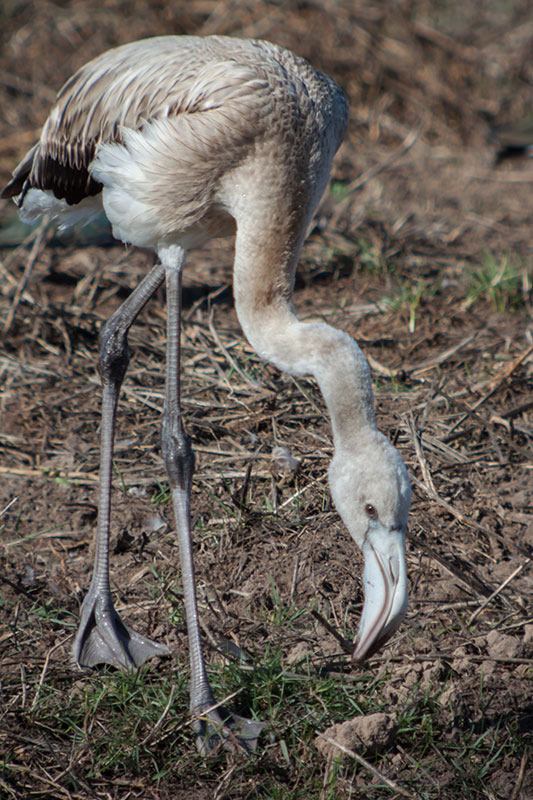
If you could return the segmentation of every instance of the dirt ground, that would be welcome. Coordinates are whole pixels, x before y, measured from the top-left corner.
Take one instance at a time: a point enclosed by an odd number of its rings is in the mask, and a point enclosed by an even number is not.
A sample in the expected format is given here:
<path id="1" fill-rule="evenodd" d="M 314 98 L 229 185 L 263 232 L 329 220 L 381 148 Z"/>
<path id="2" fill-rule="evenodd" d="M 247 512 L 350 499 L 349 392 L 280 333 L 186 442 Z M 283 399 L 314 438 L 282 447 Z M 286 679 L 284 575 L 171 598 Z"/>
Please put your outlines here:
<path id="1" fill-rule="evenodd" d="M 170 33 L 221 34 L 266 38 L 297 51 L 339 82 L 349 98 L 351 130 L 335 161 L 332 182 L 303 250 L 294 300 L 301 318 L 319 317 L 353 335 L 371 360 L 380 425 L 403 454 L 414 484 L 408 548 L 410 603 L 407 619 L 391 643 L 362 668 L 350 667 L 341 644 L 357 630 L 361 606 L 361 558 L 331 504 L 326 483 L 332 442 L 324 404 L 314 382 L 293 379 L 259 360 L 240 333 L 231 297 L 232 242 L 218 241 L 190 257 L 184 284 L 184 411 L 197 458 L 193 503 L 197 571 L 208 658 L 216 666 L 221 635 L 259 663 L 275 650 L 287 669 L 328 667 L 348 683 L 354 673 L 379 684 L 380 701 L 387 714 L 402 714 L 431 696 L 433 735 L 426 751 L 414 733 L 382 738 L 379 757 L 356 736 L 351 744 L 397 787 L 392 789 L 360 766 L 341 772 L 332 791 L 332 761 L 311 735 L 302 746 L 318 787 L 313 795 L 274 735 L 255 769 L 232 766 L 185 776 L 172 770 L 155 785 L 145 779 L 148 761 L 131 769 L 128 785 L 115 772 L 96 771 L 89 750 L 75 751 L 73 733 L 53 729 L 34 713 L 49 684 L 66 694 L 92 679 L 69 671 L 69 652 L 78 609 L 90 579 L 98 465 L 99 383 L 96 367 L 98 329 L 152 264 L 153 256 L 118 245 L 101 228 L 87 227 L 76 236 L 20 227 L 11 203 L 1 205 L 0 500 L 0 797 L 113 797 L 402 797 L 427 797 L 532 800 L 533 776 L 528 754 L 532 739 L 533 365 L 532 288 L 533 159 L 497 157 L 504 145 L 525 135 L 519 128 L 531 108 L 533 85 L 533 23 L 529 1 L 296 2 L 154 2 L 115 0 L 99 3 L 4 0 L 0 14 L 0 183 L 34 142 L 57 90 L 78 66 L 109 47 L 141 37 Z M 177 650 L 186 674 L 187 643 L 180 603 L 178 556 L 159 445 L 165 339 L 165 306 L 162 294 L 142 314 L 130 337 L 132 360 L 119 408 L 113 519 L 113 588 L 129 622 Z M 479 738 L 482 766 L 470 763 L 461 779 L 453 765 L 462 756 L 437 757 L 466 732 Z M 304 622 L 280 623 L 279 610 L 307 609 Z M 345 720 L 326 708 L 321 733 Z M 147 666 L 155 676 L 170 676 L 171 667 L 165 661 Z M 264 789 L 268 770 L 277 782 L 278 793 Z M 299 462 L 298 470 L 287 468 L 287 453 Z"/>

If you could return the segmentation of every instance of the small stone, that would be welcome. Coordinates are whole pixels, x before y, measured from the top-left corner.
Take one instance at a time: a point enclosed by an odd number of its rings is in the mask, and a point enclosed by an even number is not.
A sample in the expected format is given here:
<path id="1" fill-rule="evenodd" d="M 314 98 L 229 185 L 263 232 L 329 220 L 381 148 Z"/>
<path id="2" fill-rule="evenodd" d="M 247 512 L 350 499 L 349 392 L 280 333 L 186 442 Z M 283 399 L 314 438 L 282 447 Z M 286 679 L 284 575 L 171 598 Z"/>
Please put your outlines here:
<path id="1" fill-rule="evenodd" d="M 456 687 L 452 684 L 446 688 L 440 697 L 438 702 L 441 706 L 446 707 L 451 703 L 453 706 L 453 701 L 455 697 L 456 691 Z"/>
<path id="2" fill-rule="evenodd" d="M 515 658 L 521 656 L 522 643 L 518 638 L 509 635 L 503 634 L 496 630 L 492 630 L 486 637 L 488 655 L 492 658 Z"/>
<path id="3" fill-rule="evenodd" d="M 453 661 L 451 666 L 454 671 L 458 673 L 462 673 L 470 671 L 472 667 L 472 663 L 470 659 L 466 658 L 458 658 Z"/>
<path id="4" fill-rule="evenodd" d="M 533 624 L 526 624 L 524 627 L 524 636 L 523 640 L 524 644 L 528 645 L 532 643 L 533 643 Z"/>
<path id="5" fill-rule="evenodd" d="M 309 643 L 305 641 L 300 641 L 290 650 L 286 657 L 286 664 L 293 665 L 304 660 L 312 655 L 313 649 Z"/>
<path id="6" fill-rule="evenodd" d="M 428 690 L 430 687 L 438 682 L 442 676 L 443 672 L 443 667 L 441 661 L 435 662 L 423 662 L 422 665 L 423 670 L 420 683 L 420 688 L 424 691 Z"/>
<path id="7" fill-rule="evenodd" d="M 292 455 L 288 448 L 277 445 L 272 449 L 271 456 L 273 468 L 279 473 L 293 473 L 297 471 L 300 466 L 300 461 L 294 457 Z"/>
<path id="8" fill-rule="evenodd" d="M 487 660 L 482 662 L 480 666 L 480 671 L 481 675 L 486 678 L 491 676 L 494 674 L 496 667 L 495 662 Z"/>
<path id="9" fill-rule="evenodd" d="M 167 524 L 161 515 L 157 513 L 152 513 L 146 515 L 144 519 L 144 529 L 149 533 L 154 533 L 161 530 L 165 528 Z"/>
<path id="10" fill-rule="evenodd" d="M 430 639 L 423 637 L 418 637 L 414 640 L 413 645 L 415 652 L 420 653 L 430 653 L 434 648 L 434 646 Z"/>
<path id="11" fill-rule="evenodd" d="M 35 572 L 32 566 L 26 564 L 25 574 L 21 581 L 23 585 L 28 586 L 33 586 L 36 582 L 35 576 Z"/>
<path id="12" fill-rule="evenodd" d="M 406 688 L 412 688 L 420 681 L 422 674 L 423 670 L 421 664 L 414 664 L 414 665 L 407 667 L 404 673 L 403 683 Z"/>

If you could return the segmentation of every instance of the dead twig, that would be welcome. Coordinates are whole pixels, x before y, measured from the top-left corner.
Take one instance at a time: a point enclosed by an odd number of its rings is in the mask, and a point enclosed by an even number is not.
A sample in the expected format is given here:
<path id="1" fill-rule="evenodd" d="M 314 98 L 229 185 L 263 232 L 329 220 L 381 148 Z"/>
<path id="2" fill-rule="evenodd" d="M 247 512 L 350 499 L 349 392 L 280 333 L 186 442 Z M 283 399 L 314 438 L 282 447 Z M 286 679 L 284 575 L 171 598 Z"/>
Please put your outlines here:
<path id="1" fill-rule="evenodd" d="M 98 481 L 98 472 L 93 474 L 75 471 L 59 471 L 49 470 L 56 477 L 60 476 L 66 480 L 72 480 L 78 483 L 88 483 L 92 485 Z M 17 475 L 32 478 L 47 479 L 46 469 L 19 468 L 4 467 L 0 465 L 0 475 Z"/>
<path id="2" fill-rule="evenodd" d="M 441 498 L 438 494 L 433 494 L 429 488 L 410 473 L 410 480 L 419 488 L 423 489 L 430 497 L 459 521 L 469 527 L 480 531 L 489 537 L 496 540 L 508 548 L 513 548 L 527 558 L 531 558 L 533 555 L 520 545 L 510 541 L 505 537 L 470 519 L 464 514 L 449 503 Z"/>
<path id="3" fill-rule="evenodd" d="M 409 539 L 421 550 L 437 562 L 471 591 L 486 598 L 492 594 L 491 587 L 486 584 L 476 573 L 471 564 L 465 564 L 463 560 L 456 555 L 455 560 L 461 564 L 461 567 L 437 551 L 432 547 L 424 542 L 418 537 L 409 532 Z"/>
<path id="4" fill-rule="evenodd" d="M 155 733 L 161 726 L 171 707 L 174 697 L 176 689 L 175 685 L 172 685 L 168 700 L 166 705 L 162 713 L 147 735 L 139 744 L 141 747 L 146 745 L 152 738 Z"/>
<path id="5" fill-rule="evenodd" d="M 417 140 L 420 132 L 420 128 L 409 131 L 400 148 L 381 164 L 369 170 L 357 179 L 348 185 L 347 190 L 349 194 L 351 194 L 362 187 L 364 184 L 384 171 L 406 154 L 413 146 Z"/>
<path id="6" fill-rule="evenodd" d="M 214 326 L 214 310 L 212 307 L 211 309 L 208 320 L 209 329 L 218 347 L 234 371 L 242 377 L 244 381 L 255 389 L 260 389 L 264 388 L 260 383 L 250 378 L 241 368 L 222 343 Z"/>
<path id="7" fill-rule="evenodd" d="M 30 714 L 34 710 L 38 701 L 39 697 L 45 677 L 47 672 L 50 659 L 51 655 L 58 649 L 63 646 L 68 639 L 72 637 L 69 636 L 68 637 L 52 647 L 47 651 L 45 661 L 42 669 L 40 678 L 37 687 L 34 699 L 30 708 Z"/>
<path id="8" fill-rule="evenodd" d="M 367 355 L 367 359 L 372 369 L 379 374 L 386 377 L 396 377 L 403 374 L 407 375 L 416 376 L 433 368 L 442 364 L 458 352 L 469 344 L 478 336 L 478 332 L 469 335 L 453 346 L 436 356 L 422 361 L 409 364 L 405 364 L 398 368 L 393 368 L 384 366 L 370 355 Z"/>
<path id="9" fill-rule="evenodd" d="M 339 643 L 342 648 L 346 653 L 350 653 L 353 651 L 354 647 L 353 643 L 344 638 L 316 609 L 309 609 L 312 615 Z"/>
<path id="10" fill-rule="evenodd" d="M 527 763 L 528 753 L 527 749 L 525 749 L 522 755 L 522 757 L 517 780 L 511 795 L 510 794 L 509 800 L 518 800 L 519 794 L 524 780 Z"/>
<path id="11" fill-rule="evenodd" d="M 12 505 L 18 501 L 18 496 L 14 496 L 2 510 L 0 510 L 0 518 L 10 509 Z"/>
<path id="12" fill-rule="evenodd" d="M 10 329 L 19 304 L 23 293 L 31 276 L 32 271 L 40 251 L 49 221 L 47 214 L 40 225 L 31 250 L 26 263 L 22 277 L 18 284 L 13 300 L 2 329 L 3 334 L 6 335 Z"/>
<path id="13" fill-rule="evenodd" d="M 354 751 L 349 749 L 326 734 L 318 732 L 317 736 L 337 748 L 343 753 L 354 759 L 356 761 L 376 778 L 387 786 L 393 791 L 399 794 L 403 797 L 410 798 L 410 800 L 420 800 L 420 795 L 408 792 L 396 783 L 388 778 L 365 759 Z"/>
<path id="14" fill-rule="evenodd" d="M 513 373 L 533 352 L 533 343 L 501 370 L 497 376 L 488 383 L 489 391 L 480 398 L 474 403 L 469 411 L 474 411 L 489 399 L 497 390 Z M 447 432 L 444 441 L 449 441 L 450 436 L 468 417 L 470 413 L 466 413 L 455 422 Z"/>
<path id="15" fill-rule="evenodd" d="M 408 424 L 415 450 L 416 455 L 420 466 L 424 482 L 428 488 L 428 492 L 434 496 L 438 496 L 437 491 L 433 482 L 430 469 L 425 455 L 421 441 L 421 438 L 417 429 L 413 413 L 411 409 L 409 409 Z"/>
<path id="16" fill-rule="evenodd" d="M 495 597 L 499 595 L 503 589 L 531 563 L 532 559 L 529 558 L 515 569 L 485 601 L 473 612 L 468 621 L 470 626 L 477 617 Z"/>

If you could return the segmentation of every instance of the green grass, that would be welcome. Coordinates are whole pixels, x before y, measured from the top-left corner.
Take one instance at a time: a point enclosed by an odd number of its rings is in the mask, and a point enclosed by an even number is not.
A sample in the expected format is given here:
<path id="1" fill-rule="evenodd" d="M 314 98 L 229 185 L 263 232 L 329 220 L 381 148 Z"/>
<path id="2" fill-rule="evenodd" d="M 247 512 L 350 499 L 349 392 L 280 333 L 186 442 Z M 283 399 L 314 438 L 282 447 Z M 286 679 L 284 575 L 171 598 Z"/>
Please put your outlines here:
<path id="1" fill-rule="evenodd" d="M 345 200 L 349 195 L 349 185 L 346 181 L 334 180 L 330 182 L 329 191 L 337 203 Z"/>
<path id="2" fill-rule="evenodd" d="M 154 505 L 159 506 L 159 505 L 164 506 L 171 500 L 171 496 L 170 488 L 168 484 L 169 483 L 157 481 L 157 488 L 153 492 L 151 499 L 151 501 Z"/>
<path id="3" fill-rule="evenodd" d="M 496 255 L 488 251 L 483 258 L 483 264 L 469 275 L 466 295 L 465 306 L 467 308 L 481 300 L 489 302 L 497 313 L 515 311 L 524 306 L 524 298 L 531 289 L 531 278 L 522 262 L 510 254 Z"/>
<path id="4" fill-rule="evenodd" d="M 372 275 L 383 276 L 391 275 L 395 270 L 395 266 L 393 262 L 387 261 L 382 252 L 377 246 L 364 237 L 360 237 L 357 241 L 358 253 L 357 259 L 362 269 Z"/>
<path id="5" fill-rule="evenodd" d="M 470 683 L 470 694 L 464 694 L 453 668 L 439 661 L 429 683 L 420 681 L 391 701 L 390 686 L 401 687 L 406 663 L 344 669 L 345 657 L 326 657 L 313 638 L 313 630 L 322 635 L 308 606 L 286 600 L 273 578 L 262 602 L 250 611 L 250 622 L 264 633 L 250 637 L 246 660 L 214 663 L 208 646 L 209 674 L 217 700 L 233 695 L 227 704 L 234 712 L 268 723 L 256 754 L 228 762 L 223 753 L 204 760 L 197 754 L 188 715 L 188 653 L 179 651 L 172 659 L 153 660 L 135 673 L 123 673 L 108 669 L 78 674 L 52 661 L 43 676 L 41 659 L 24 667 L 24 693 L 13 691 L 20 686 L 20 675 L 4 676 L 0 688 L 8 694 L 10 680 L 13 684 L 11 704 L 1 723 L 16 735 L 0 757 L 0 778 L 10 785 L 19 786 L 21 741 L 29 740 L 42 754 L 42 774 L 55 775 L 66 790 L 88 796 L 125 779 L 168 800 L 176 789 L 191 791 L 217 787 L 231 769 L 233 792 L 227 797 L 246 798 L 385 800 L 399 795 L 348 757 L 328 762 L 316 750 L 315 737 L 336 723 L 380 711 L 397 716 L 397 732 L 393 742 L 377 754 L 358 750 L 381 774 L 391 776 L 391 759 L 395 762 L 394 781 L 413 797 L 428 800 L 482 800 L 505 764 L 519 760 L 526 744 L 516 728 L 516 715 L 508 715 L 501 703 L 495 711 L 501 688 L 479 680 Z M 179 576 L 171 566 L 162 571 L 153 570 L 147 585 L 153 597 L 164 594 L 169 624 L 183 628 L 183 609 Z M 28 631 L 70 632 L 73 616 L 55 600 L 35 602 L 28 608 Z M 308 651 L 296 662 L 286 658 L 295 642 L 310 641 Z M 443 703 L 443 694 L 451 685 L 460 690 Z"/>
<path id="6" fill-rule="evenodd" d="M 63 627 L 65 626 L 74 628 L 77 624 L 77 619 L 73 614 L 63 607 L 58 605 L 56 601 L 52 599 L 51 600 L 37 601 L 32 605 L 28 612 L 29 616 L 46 623 L 57 625 Z"/>
<path id="7" fill-rule="evenodd" d="M 72 790 L 78 788 L 76 774 L 83 774 L 84 782 L 142 777 L 145 785 L 157 787 L 160 781 L 176 781 L 192 790 L 198 780 L 219 780 L 226 760 L 222 754 L 202 762 L 195 750 L 187 713 L 187 673 L 183 663 L 180 670 L 167 662 L 149 665 L 132 674 L 104 671 L 89 677 L 81 676 L 67 688 L 61 675 L 52 675 L 41 687 L 36 704 L 25 718 L 25 725 L 49 741 L 55 752 L 70 752 L 75 760 L 70 780 Z M 230 704 L 236 712 L 264 720 L 269 724 L 259 752 L 236 763 L 243 785 L 249 784 L 250 797 L 273 798 L 297 798 L 352 797 L 370 800 L 395 796 L 393 791 L 383 783 L 375 782 L 350 760 L 336 759 L 324 774 L 322 757 L 316 755 L 313 741 L 317 733 L 337 721 L 389 709 L 382 692 L 387 676 L 376 679 L 369 670 L 354 676 L 321 673 L 309 659 L 287 668 L 281 650 L 266 648 L 252 670 L 235 664 L 210 668 L 214 693 L 220 698 L 237 691 Z M 398 747 L 409 753 L 410 774 L 400 775 L 397 783 L 414 796 L 431 800 L 442 797 L 469 800 L 483 796 L 488 780 L 501 761 L 515 754 L 521 745 L 517 735 L 502 719 L 486 725 L 457 719 L 452 732 L 439 700 L 443 688 L 441 683 L 424 692 L 415 686 L 407 700 L 397 708 L 398 730 L 393 747 L 368 759 L 385 774 L 388 760 Z M 9 776 L 9 759 L 2 766 L 4 776 Z"/>
<path id="8" fill-rule="evenodd" d="M 425 279 L 421 278 L 416 278 L 413 280 L 409 278 L 401 281 L 395 289 L 395 293 L 393 297 L 386 298 L 385 302 L 393 312 L 407 317 L 408 329 L 409 333 L 414 333 L 416 329 L 417 314 L 424 301 L 435 293 L 436 287 L 429 285 Z"/>
<path id="9" fill-rule="evenodd" d="M 169 714 L 173 723 L 173 730 L 167 731 L 166 743 L 159 755 L 167 754 L 168 748 L 175 748 L 183 735 L 187 707 L 185 678 L 176 672 L 173 682 L 159 680 L 157 672 L 147 667 L 133 673 L 103 672 L 87 678 L 80 678 L 66 694 L 64 686 L 47 683 L 46 690 L 41 690 L 39 700 L 33 711 L 34 724 L 40 729 L 48 731 L 56 741 L 67 740 L 78 752 L 78 759 L 85 761 L 84 779 L 88 780 L 104 775 L 116 775 L 126 771 L 139 775 L 149 770 L 151 781 L 156 781 L 168 768 L 168 760 L 157 756 L 151 733 L 166 708 L 172 687 L 175 687 L 175 703 Z"/>

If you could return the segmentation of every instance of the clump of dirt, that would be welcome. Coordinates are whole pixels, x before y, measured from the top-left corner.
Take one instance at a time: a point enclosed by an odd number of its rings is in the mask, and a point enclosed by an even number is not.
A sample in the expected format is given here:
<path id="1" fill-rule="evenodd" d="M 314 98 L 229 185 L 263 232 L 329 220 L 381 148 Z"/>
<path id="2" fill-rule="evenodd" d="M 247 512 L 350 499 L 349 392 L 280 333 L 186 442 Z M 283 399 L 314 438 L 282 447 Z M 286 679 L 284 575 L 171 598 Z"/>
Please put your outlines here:
<path id="1" fill-rule="evenodd" d="M 314 740 L 318 751 L 328 758 L 345 758 L 350 755 L 345 750 L 357 752 L 361 754 L 374 754 L 388 748 L 394 739 L 397 730 L 398 722 L 396 716 L 381 712 L 356 717 L 341 723 L 336 724 L 326 729 L 324 733 L 327 739 L 319 736 Z"/>
<path id="2" fill-rule="evenodd" d="M 503 634 L 497 630 L 493 630 L 487 634 L 486 639 L 488 655 L 492 658 L 516 658 L 527 655 L 525 651 L 526 649 L 522 641 L 519 637 Z"/>

